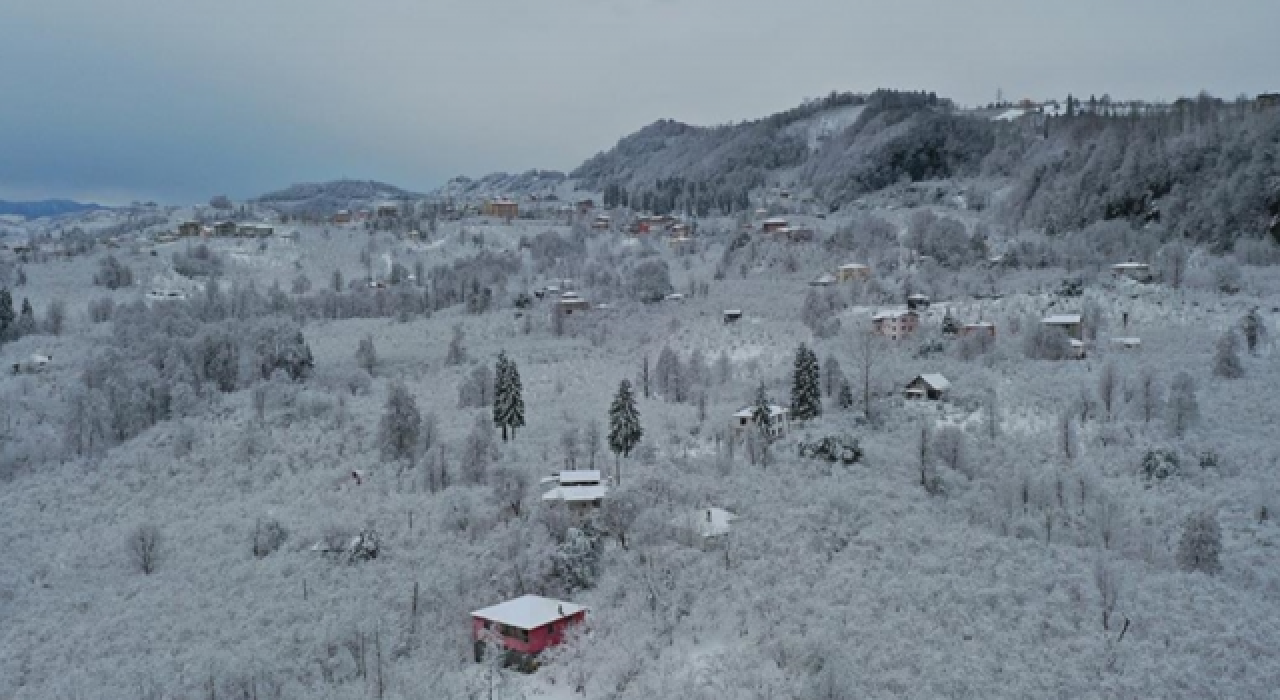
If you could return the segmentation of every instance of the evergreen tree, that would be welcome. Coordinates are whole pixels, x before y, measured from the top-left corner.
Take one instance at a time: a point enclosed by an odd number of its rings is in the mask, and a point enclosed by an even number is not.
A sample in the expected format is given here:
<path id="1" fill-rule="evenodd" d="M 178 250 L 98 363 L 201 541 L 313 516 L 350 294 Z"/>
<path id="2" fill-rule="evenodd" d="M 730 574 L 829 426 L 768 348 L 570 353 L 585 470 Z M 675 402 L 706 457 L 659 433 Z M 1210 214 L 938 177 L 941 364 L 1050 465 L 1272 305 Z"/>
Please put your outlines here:
<path id="1" fill-rule="evenodd" d="M 494 383 L 492 409 L 493 423 L 501 428 L 503 442 L 508 441 L 508 435 L 506 421 L 506 412 L 510 401 L 509 362 L 504 352 L 500 352 L 496 362 L 494 373 Z"/>
<path id="2" fill-rule="evenodd" d="M 508 376 L 507 380 L 509 397 L 505 413 L 505 425 L 511 430 L 511 439 L 515 440 L 516 430 L 525 426 L 525 405 L 523 399 L 522 383 L 517 365 L 513 361 L 509 361 L 507 370 Z"/>
<path id="3" fill-rule="evenodd" d="M 766 442 L 770 439 L 770 429 L 772 425 L 772 402 L 766 391 L 764 384 L 762 382 L 758 387 L 753 404 L 753 418 L 757 428 Z"/>
<path id="4" fill-rule="evenodd" d="M 1212 512 L 1204 512 L 1191 515 L 1186 521 L 1177 552 L 1177 561 L 1180 568 L 1189 572 L 1199 571 L 1211 575 L 1221 572 L 1220 553 L 1222 548 L 1221 531 L 1216 515 Z"/>
<path id="5" fill-rule="evenodd" d="M 615 468 L 618 473 L 618 480 L 620 484 L 620 458 L 627 456 L 643 436 L 643 432 L 630 381 L 623 379 L 609 410 L 610 428 L 608 438 L 609 447 L 615 454 Z"/>
<path id="6" fill-rule="evenodd" d="M 949 308 L 945 314 L 942 323 L 941 329 L 944 334 L 954 335 L 959 332 L 959 323 L 951 314 Z"/>
<path id="7" fill-rule="evenodd" d="M 846 381 L 841 381 L 837 402 L 839 406 L 842 410 L 848 410 L 852 408 L 854 404 L 854 398 L 850 384 Z"/>
<path id="8" fill-rule="evenodd" d="M 28 298 L 24 298 L 18 318 L 12 325 L 12 334 L 15 338 L 20 337 L 34 333 L 37 327 L 33 309 Z"/>
<path id="9" fill-rule="evenodd" d="M 525 425 L 525 410 L 522 393 L 522 384 L 516 364 L 508 359 L 504 352 L 499 355 L 494 372 L 493 413 L 493 423 L 502 429 L 502 437 L 504 442 L 515 437 L 516 429 Z"/>
<path id="10" fill-rule="evenodd" d="M 1257 308 L 1252 308 L 1241 321 L 1241 327 L 1244 337 L 1247 349 L 1250 355 L 1256 354 L 1257 349 L 1262 333 L 1263 325 L 1258 313 Z M 0 304 L 3 304 L 3 299 L 2 292 L 0 292 Z M 3 329 L 3 323 L 0 319 L 0 333 Z M 3 309 L 0 309 L 0 314 L 3 314 Z"/>
<path id="11" fill-rule="evenodd" d="M 11 293 L 7 288 L 0 288 L 0 342 L 4 339 L 9 328 L 14 323 L 15 315 Z"/>
<path id="12" fill-rule="evenodd" d="M 802 343 L 797 350 L 794 363 L 791 404 L 792 417 L 798 420 L 808 420 L 820 416 L 822 412 L 820 367 L 815 353 Z"/>

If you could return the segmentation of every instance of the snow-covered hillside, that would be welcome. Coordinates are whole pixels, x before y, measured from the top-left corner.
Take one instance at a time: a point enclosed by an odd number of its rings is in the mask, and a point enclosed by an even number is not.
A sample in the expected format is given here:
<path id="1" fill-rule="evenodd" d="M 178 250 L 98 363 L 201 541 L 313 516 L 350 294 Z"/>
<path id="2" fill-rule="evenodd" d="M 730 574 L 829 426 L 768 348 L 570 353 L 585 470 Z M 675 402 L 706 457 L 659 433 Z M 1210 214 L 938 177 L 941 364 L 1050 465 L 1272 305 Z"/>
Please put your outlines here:
<path id="1" fill-rule="evenodd" d="M 792 226 L 814 229 L 812 242 L 761 233 L 758 219 L 704 216 L 691 243 L 615 231 L 638 212 L 615 210 L 610 230 L 590 227 L 595 218 L 410 220 L 364 225 L 285 224 L 298 236 L 88 246 L 82 255 L 0 259 L 0 279 L 18 311 L 0 346 L 0 529 L 12 544 L 0 577 L 0 698 L 135 697 L 391 698 L 444 697 L 608 698 L 1057 697 L 1266 698 L 1280 682 L 1280 568 L 1275 564 L 1278 448 L 1266 437 L 1280 408 L 1274 347 L 1280 303 L 1275 243 L 1255 238 L 1228 257 L 1121 228 L 1093 227 L 1061 236 L 1003 229 L 989 213 L 928 192 L 892 187 L 858 210 L 820 216 L 777 202 Z M 587 605 L 587 626 L 529 674 L 474 661 L 468 613 L 528 592 Z M 822 414 L 770 444 L 731 417 L 759 395 L 791 407 L 797 349 L 803 342 L 819 358 Z M 562 469 L 603 469 L 608 490 L 599 512 L 582 522 L 540 496 L 538 480 Z M 505 443 L 494 423 L 495 369 L 500 352 L 518 367 L 525 421 Z M 867 342 L 872 317 L 922 293 L 933 299 L 909 338 Z M 626 455 L 610 450 L 611 405 L 623 380 L 633 384 L 643 437 Z M 1070 347 L 1040 324 L 1042 316 L 1081 314 L 1086 359 L 1044 359 Z M 851 465 L 800 456 L 800 446 L 830 436 L 856 439 L 862 456 Z M 737 514 L 726 536 L 705 543 L 680 524 L 710 507 Z M 951 389 L 942 401 L 905 400 L 905 385 L 921 373 L 946 377 Z M 1158 279 L 1148 285 L 1112 276 L 1113 261 L 1149 260 Z M 870 265 L 869 279 L 816 287 L 815 279 L 853 261 Z M 995 338 L 944 334 L 952 323 L 993 322 Z M 556 315 L 557 295 L 571 288 L 594 308 Z M 806 139 L 829 129 L 817 116 L 795 129 Z M 185 301 L 148 298 L 157 287 L 183 292 Z M 678 296 L 643 304 L 654 290 Z"/>

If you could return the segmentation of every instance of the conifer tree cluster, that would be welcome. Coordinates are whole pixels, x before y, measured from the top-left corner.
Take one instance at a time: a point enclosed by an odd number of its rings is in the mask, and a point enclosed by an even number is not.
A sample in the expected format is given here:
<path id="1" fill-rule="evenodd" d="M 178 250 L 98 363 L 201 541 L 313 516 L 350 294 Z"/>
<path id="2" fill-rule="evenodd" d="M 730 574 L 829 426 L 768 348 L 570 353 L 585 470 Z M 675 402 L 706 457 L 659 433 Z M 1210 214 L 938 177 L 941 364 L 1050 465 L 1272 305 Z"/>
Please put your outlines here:
<path id="1" fill-rule="evenodd" d="M 506 357 L 504 352 L 499 354 L 494 372 L 495 380 L 493 396 L 493 423 L 501 428 L 503 442 L 515 438 L 516 429 L 525 425 L 525 410 L 522 392 L 522 385 L 517 365 Z M 510 429 L 510 439 L 507 433 Z"/>
<path id="2" fill-rule="evenodd" d="M 808 420 L 820 416 L 822 412 L 821 371 L 819 362 L 815 353 L 802 343 L 797 350 L 794 363 L 791 403 L 791 416 L 797 420 Z"/>

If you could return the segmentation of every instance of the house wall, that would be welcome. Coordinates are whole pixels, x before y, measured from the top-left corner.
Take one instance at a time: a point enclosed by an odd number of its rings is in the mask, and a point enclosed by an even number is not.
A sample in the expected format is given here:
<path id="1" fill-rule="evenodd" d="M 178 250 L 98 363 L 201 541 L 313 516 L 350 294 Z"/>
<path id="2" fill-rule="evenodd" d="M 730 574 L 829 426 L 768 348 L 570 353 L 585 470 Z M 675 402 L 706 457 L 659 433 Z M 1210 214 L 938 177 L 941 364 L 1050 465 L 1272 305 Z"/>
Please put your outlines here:
<path id="1" fill-rule="evenodd" d="M 585 611 L 581 611 L 573 615 L 545 626 L 528 631 L 528 642 L 517 636 L 500 635 L 503 646 L 509 650 L 535 655 L 549 647 L 561 644 L 567 631 L 572 627 L 585 622 Z M 491 623 L 491 629 L 487 630 L 485 626 L 486 621 L 480 618 L 472 617 L 472 640 L 481 640 L 487 632 L 499 633 L 501 626 L 496 623 Z"/>

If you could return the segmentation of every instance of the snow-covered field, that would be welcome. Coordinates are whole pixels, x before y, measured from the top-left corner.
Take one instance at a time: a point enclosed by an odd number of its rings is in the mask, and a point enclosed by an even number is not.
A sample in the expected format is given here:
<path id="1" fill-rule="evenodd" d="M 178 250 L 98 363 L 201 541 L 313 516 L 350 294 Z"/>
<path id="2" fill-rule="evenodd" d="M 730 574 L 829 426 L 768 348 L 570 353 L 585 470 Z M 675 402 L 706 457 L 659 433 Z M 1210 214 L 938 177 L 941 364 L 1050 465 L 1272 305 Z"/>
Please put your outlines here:
<path id="1" fill-rule="evenodd" d="M 388 277 L 388 260 L 412 272 L 420 262 L 429 277 L 387 291 L 443 293 L 432 286 L 432 267 L 512 252 L 524 262 L 494 293 L 493 309 L 469 313 L 464 303 L 429 312 L 301 319 L 315 370 L 303 382 L 243 380 L 231 391 L 208 390 L 109 450 L 73 451 L 74 403 L 92 361 L 132 332 L 118 321 L 91 323 L 86 305 L 110 296 L 120 305 L 140 301 L 153 287 L 188 289 L 193 309 L 206 296 L 206 280 L 177 276 L 171 256 L 188 242 L 128 248 L 24 266 L 27 284 L 12 289 L 16 302 L 29 298 L 38 316 L 56 299 L 65 302 L 69 320 L 60 336 L 37 333 L 0 345 L 0 530 L 11 545 L 0 568 L 0 698 L 1273 698 L 1280 687 L 1279 448 L 1270 431 L 1280 413 L 1280 374 L 1269 341 L 1279 331 L 1274 268 L 1243 267 L 1239 294 L 1219 294 L 1207 280 L 1215 259 L 1197 257 L 1179 290 L 1110 280 L 1102 262 L 1073 270 L 945 268 L 922 262 L 896 268 L 903 251 L 860 241 L 854 250 L 827 247 L 823 239 L 852 220 L 833 216 L 810 245 L 757 241 L 725 258 L 732 221 L 707 221 L 691 255 L 562 222 L 443 222 L 433 239 L 418 244 L 352 227 L 297 226 L 300 240 L 208 243 L 225 265 L 219 288 L 230 300 L 250 286 L 264 296 L 275 285 L 290 299 L 298 277 L 325 291 L 336 269 L 354 287 L 342 295 L 374 295 L 361 280 Z M 568 466 L 603 468 L 616 479 L 607 441 L 592 453 L 587 436 L 593 421 L 608 432 L 608 405 L 623 379 L 640 386 L 647 365 L 654 391 L 637 401 L 645 439 L 621 462 L 611 497 L 634 506 L 625 546 L 607 518 L 596 558 L 568 554 L 567 517 L 554 506 L 542 505 L 536 479 Z M 589 605 L 589 630 L 531 676 L 472 662 L 468 612 L 525 592 L 537 592 Z M 731 416 L 763 386 L 775 401 L 788 403 L 796 346 L 836 359 L 860 405 L 846 410 L 824 396 L 824 415 L 771 446 L 767 461 L 728 441 Z M 486 474 L 478 474 L 475 443 L 489 406 L 460 407 L 459 387 L 504 351 L 519 366 L 528 423 L 511 442 L 492 442 Z M 918 334 L 900 343 L 876 343 L 869 374 L 874 405 L 868 422 L 862 416 L 862 336 L 873 312 L 900 304 L 907 289 L 926 289 L 935 298 Z M 378 429 L 392 384 L 404 383 L 422 416 L 433 416 L 433 445 L 412 461 L 383 458 Z M 1026 338 L 1043 314 L 1085 310 L 1097 335 L 1088 359 L 1054 362 L 1026 357 Z M 1209 511 L 1221 527 L 1220 572 L 1190 571 L 1178 554 L 1188 515 Z M 1215 343 L 1256 308 L 1266 330 L 1255 353 L 1239 350 L 1244 378 L 1215 377 Z M 548 299 L 519 310 L 515 295 L 572 278 L 584 296 L 611 308 L 573 314 L 557 334 Z M 669 525 L 694 509 L 715 506 L 739 516 L 725 542 L 695 548 Z M 631 298 L 631 277 L 643 260 L 663 260 L 683 301 L 642 304 Z M 312 549 L 335 534 L 375 529 L 381 540 L 376 560 L 345 564 Z M 797 443 L 846 432 L 861 441 L 863 459 L 853 466 L 797 457 Z M 998 337 L 988 351 L 969 355 L 940 331 L 946 308 L 961 321 L 993 321 Z M 873 289 L 808 286 L 816 276 L 854 258 L 873 262 L 879 278 Z M 1199 418 L 1176 436 L 1169 426 L 1173 378 L 1185 372 L 1194 382 Z M 952 394 L 943 403 L 906 403 L 904 384 L 923 372 L 950 379 Z M 548 231 L 585 238 L 582 251 L 537 261 L 522 245 Z M 160 533 L 154 573 L 140 573 L 126 545 L 148 523 Z M 133 269 L 134 286 L 112 291 L 90 284 L 107 252 Z M 668 347 L 682 362 L 683 403 L 660 396 L 659 358 Z M 1176 452 L 1181 472 L 1163 480 L 1140 473 L 1144 455 L 1156 448 Z M 839 332 L 818 338 L 805 320 L 812 290 L 839 322 Z M 279 550 L 255 556 L 256 526 L 277 521 L 288 534 Z M 497 475 L 511 469 L 533 480 L 517 514 Z M 1059 298 L 1051 292 L 1065 276 L 1087 278 L 1083 296 Z M 372 338 L 378 358 L 370 375 L 356 364 L 360 338 Z M 34 353 L 54 359 L 44 372 L 7 374 Z M 1145 417 L 1142 378 L 1149 375 L 1159 398 Z M 1117 379 L 1109 412 L 1099 390 L 1104 373 Z M 911 225 L 910 211 L 881 212 L 900 231 Z M 1112 336 L 1140 337 L 1142 346 L 1128 351 L 1110 344 Z M 457 328 L 466 359 L 448 362 Z M 930 433 L 922 488 L 920 430 Z M 192 338 L 221 322 L 193 321 Z M 724 309 L 743 309 L 744 318 L 725 324 Z M 970 232 L 978 214 L 955 212 Z"/>

